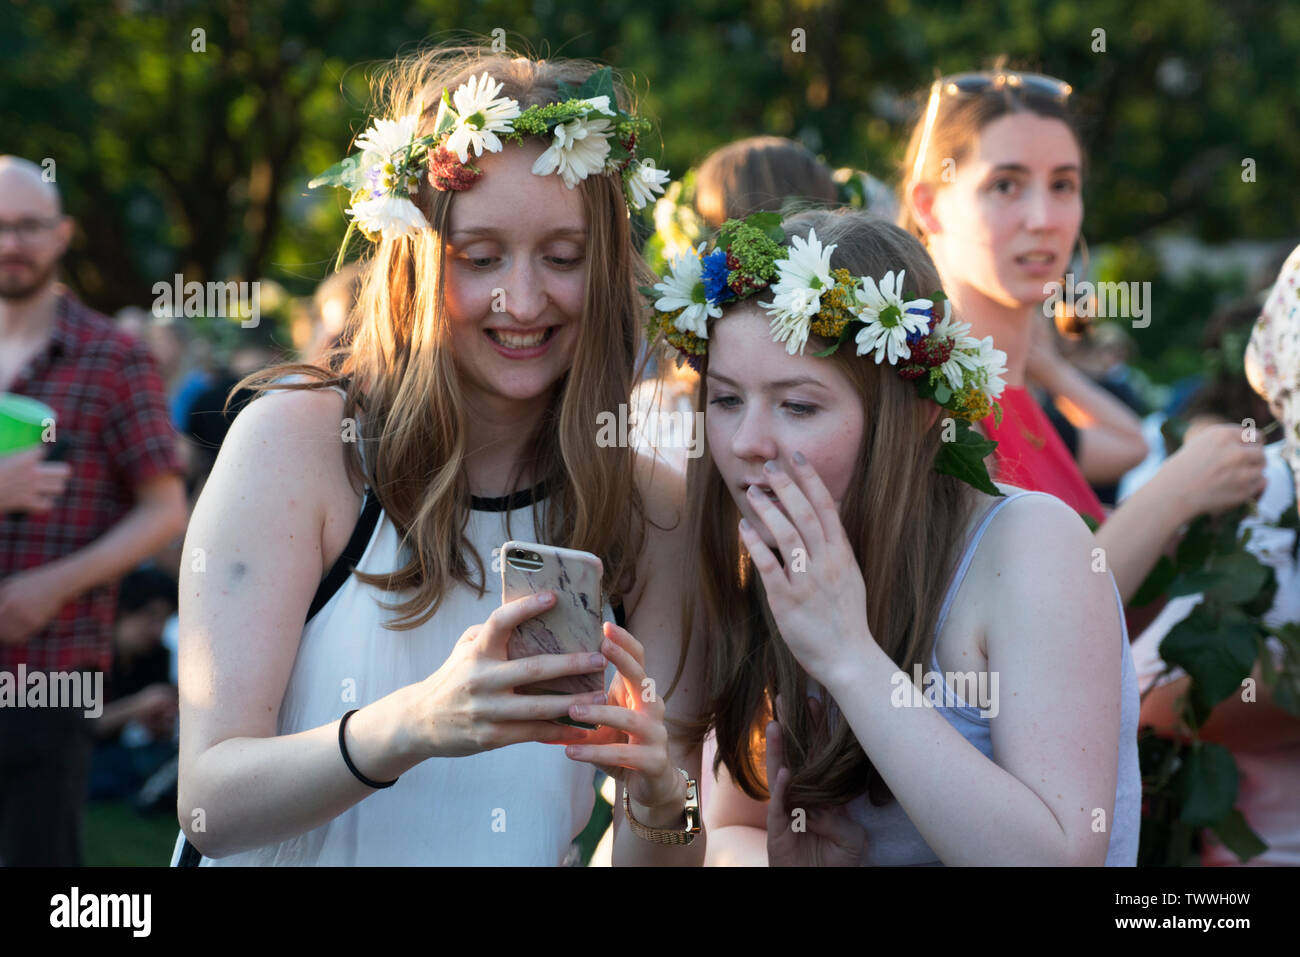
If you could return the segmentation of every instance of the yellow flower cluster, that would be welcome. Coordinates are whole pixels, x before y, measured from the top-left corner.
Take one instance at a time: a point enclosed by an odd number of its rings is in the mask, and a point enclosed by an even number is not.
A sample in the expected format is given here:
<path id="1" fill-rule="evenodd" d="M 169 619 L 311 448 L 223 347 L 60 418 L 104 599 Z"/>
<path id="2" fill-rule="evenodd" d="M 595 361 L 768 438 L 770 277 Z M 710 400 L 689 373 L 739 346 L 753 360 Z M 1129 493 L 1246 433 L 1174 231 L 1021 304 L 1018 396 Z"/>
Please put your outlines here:
<path id="1" fill-rule="evenodd" d="M 857 284 L 856 280 L 847 269 L 840 268 L 830 271 L 836 284 L 822 296 L 820 312 L 810 321 L 810 331 L 825 338 L 838 340 L 845 327 L 856 318 L 849 309 L 857 304 L 856 298 L 853 291 Z"/>
<path id="2" fill-rule="evenodd" d="M 678 309 L 673 311 L 664 313 L 657 313 L 659 327 L 668 343 L 677 349 L 690 355 L 701 356 L 707 353 L 707 341 L 700 338 L 692 332 L 679 330 L 674 324 L 675 320 L 685 309 Z"/>
<path id="3" fill-rule="evenodd" d="M 992 410 L 992 402 L 980 388 L 969 387 L 959 391 L 953 398 L 950 408 L 955 412 L 971 422 L 977 422 L 988 416 Z"/>

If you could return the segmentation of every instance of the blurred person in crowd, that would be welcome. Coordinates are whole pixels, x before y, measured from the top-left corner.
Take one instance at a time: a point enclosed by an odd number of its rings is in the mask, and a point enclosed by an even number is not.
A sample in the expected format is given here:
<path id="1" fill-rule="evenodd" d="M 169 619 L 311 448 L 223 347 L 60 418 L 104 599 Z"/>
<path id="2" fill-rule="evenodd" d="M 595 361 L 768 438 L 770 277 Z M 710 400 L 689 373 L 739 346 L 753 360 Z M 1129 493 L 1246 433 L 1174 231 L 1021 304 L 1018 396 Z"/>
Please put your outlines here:
<path id="1" fill-rule="evenodd" d="M 1297 485 L 1300 481 L 1300 250 L 1298 246 L 1287 260 L 1251 331 L 1244 355 L 1244 379 L 1282 425 L 1282 437 L 1265 448 L 1267 485 L 1255 511 L 1240 524 L 1251 532 L 1245 548 L 1275 573 L 1277 586 L 1272 606 L 1262 619 L 1265 626 L 1274 629 L 1300 622 L 1300 571 L 1297 564 L 1298 534 L 1294 524 L 1283 521 L 1283 515 L 1295 507 Z M 1252 671 L 1257 696 L 1248 702 L 1234 692 L 1217 705 L 1198 734 L 1201 739 L 1221 744 L 1232 750 L 1239 774 L 1236 807 L 1268 848 L 1247 864 L 1300 866 L 1300 718 L 1276 704 L 1258 663 Z M 1177 699 L 1186 694 L 1191 680 L 1179 667 L 1167 670 L 1158 650 L 1166 634 L 1202 601 L 1200 593 L 1172 598 L 1158 617 L 1134 643 L 1133 654 L 1144 695 L 1140 722 L 1171 738 L 1181 733 Z M 1198 402 L 1207 410 L 1214 396 L 1225 402 L 1219 413 L 1240 429 L 1243 409 L 1258 412 L 1242 399 L 1237 388 L 1215 390 Z M 1242 862 L 1207 831 L 1201 846 L 1204 865 L 1235 865 Z M 1233 305 L 1223 310 L 1207 335 L 1238 328 L 1245 305 Z M 1275 669 L 1282 665 L 1284 650 L 1280 641 L 1271 637 L 1266 644 Z M 1226 368 L 1211 379 L 1226 378 Z"/>
<path id="2" fill-rule="evenodd" d="M 149 348 L 164 380 L 173 425 L 179 432 L 185 429 L 189 411 L 196 396 L 212 384 L 213 377 L 209 365 L 211 354 L 210 344 L 203 338 L 193 336 L 185 320 L 166 315 L 157 315 L 132 305 L 119 310 L 114 317 L 118 328 L 144 341 Z"/>
<path id="3" fill-rule="evenodd" d="M 711 153 L 701 164 L 696 177 L 695 204 L 699 213 L 710 227 L 715 229 L 728 219 L 739 219 L 759 211 L 779 212 L 788 201 L 804 204 L 837 205 L 840 195 L 832 170 L 803 145 L 793 140 L 772 136 L 760 136 L 735 141 Z"/>
<path id="4" fill-rule="evenodd" d="M 346 344 L 348 340 L 348 324 L 355 306 L 364 276 L 364 264 L 359 261 L 348 264 L 337 273 L 331 275 L 320 284 L 313 297 L 311 310 L 313 322 L 311 339 L 303 350 L 303 361 L 323 365 L 332 350 Z"/>
<path id="5" fill-rule="evenodd" d="M 1102 526 L 1095 534 L 1126 603 L 1131 598 L 1171 538 L 1196 514 L 1220 512 L 1257 496 L 1264 487 L 1264 454 L 1259 445 L 1243 441 L 1240 427 L 1218 426 L 1203 430 L 1163 466 L 1152 480 L 1107 517 L 1099 500 L 1025 384 L 1035 325 L 1043 321 L 1043 306 L 1068 267 L 1083 219 L 1084 152 L 1069 103 L 1072 87 L 1056 78 L 999 69 L 942 77 L 933 84 L 924 112 L 912 132 L 904 162 L 899 223 L 927 243 L 959 320 L 970 324 L 974 337 L 987 337 L 1009 357 L 1002 423 L 980 422 L 985 435 L 999 442 L 994 454 L 995 478 L 1018 486 L 1053 493 Z"/>
<path id="6" fill-rule="evenodd" d="M 114 627 L 112 671 L 104 687 L 103 714 L 93 722 L 97 742 L 91 766 L 89 796 L 90 800 L 131 798 L 148 778 L 176 752 L 175 732 L 178 713 L 177 691 L 172 681 L 172 654 L 162 641 L 164 624 L 177 608 L 177 580 L 154 568 L 139 568 L 125 575 L 119 586 L 117 617 Z"/>
<path id="7" fill-rule="evenodd" d="M 267 322 L 238 332 L 235 346 L 227 362 L 213 373 L 211 384 L 196 395 L 189 410 L 183 432 L 188 449 L 189 469 L 185 478 L 190 501 L 196 501 L 204 485 L 234 419 L 256 394 L 248 389 L 233 390 L 244 377 L 272 365 L 284 356 L 284 350 L 276 343 L 272 326 Z"/>
<path id="8" fill-rule="evenodd" d="M 59 194 L 38 166 L 18 157 L 0 156 L 0 389 L 42 401 L 56 411 L 56 439 L 65 445 L 70 474 L 64 491 L 48 496 L 48 510 L 0 516 L 0 672 L 106 672 L 111 666 L 117 579 L 183 531 L 186 518 L 184 491 L 160 376 L 146 348 L 87 307 L 57 281 L 58 264 L 73 235 L 73 219 L 62 214 Z M 90 726 L 81 707 L 0 707 L 0 858 L 7 865 L 75 865 L 80 863 L 82 820 L 92 742 Z"/>
<path id="9" fill-rule="evenodd" d="M 0 513 L 39 513 L 48 512 L 65 491 L 72 468 L 65 462 L 44 461 L 47 448 L 39 447 L 0 455 Z"/>

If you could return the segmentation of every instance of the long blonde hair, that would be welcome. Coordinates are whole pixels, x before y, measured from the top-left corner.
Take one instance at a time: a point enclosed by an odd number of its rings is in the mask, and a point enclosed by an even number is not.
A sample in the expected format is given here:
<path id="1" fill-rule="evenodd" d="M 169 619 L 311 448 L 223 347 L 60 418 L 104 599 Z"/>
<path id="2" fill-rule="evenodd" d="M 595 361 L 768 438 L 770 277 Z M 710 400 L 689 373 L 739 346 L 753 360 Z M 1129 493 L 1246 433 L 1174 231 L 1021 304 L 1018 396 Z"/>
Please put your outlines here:
<path id="1" fill-rule="evenodd" d="M 468 423 L 460 379 L 450 348 L 444 294 L 446 237 L 456 193 L 436 190 L 423 180 L 413 199 L 432 227 L 413 236 L 379 242 L 372 253 L 346 338 L 351 345 L 332 354 L 323 367 L 299 364 L 269 369 L 242 382 L 260 389 L 345 388 L 344 417 L 364 416 L 360 439 L 346 451 L 351 478 L 372 487 L 403 539 L 409 559 L 389 574 L 357 574 L 360 580 L 393 591 L 414 589 L 412 596 L 391 606 L 400 614 L 389 627 L 411 629 L 432 618 L 454 581 L 485 591 L 488 583 L 483 562 L 464 534 L 472 500 L 465 469 Z M 624 194 L 616 175 L 591 175 L 579 185 L 589 234 L 584 304 L 574 361 L 512 478 L 517 483 L 529 461 L 550 486 L 544 518 L 534 502 L 538 533 L 547 543 L 594 552 L 605 565 L 604 589 L 612 596 L 629 592 L 644 531 L 644 510 L 634 479 L 634 450 L 597 445 L 596 414 L 629 401 L 640 340 L 641 305 L 637 286 L 653 281 L 634 247 Z M 504 85 L 500 95 L 516 98 L 522 108 L 559 101 L 558 83 L 579 86 L 598 66 L 583 60 L 537 60 L 475 47 L 440 46 L 394 62 L 376 83 L 376 117 L 401 117 L 424 105 L 416 135 L 432 134 L 441 93 L 485 71 Z M 626 88 L 616 80 L 616 95 L 621 108 L 632 109 Z M 294 372 L 310 378 L 304 382 L 274 381 Z M 358 450 L 365 443 L 364 469 Z"/>
<path id="2" fill-rule="evenodd" d="M 737 784 L 754 799 L 765 800 L 764 731 L 778 693 L 786 763 L 793 773 L 787 798 L 790 804 L 839 804 L 868 791 L 877 804 L 888 799 L 888 791 L 844 719 L 814 729 L 807 709 L 808 677 L 781 638 L 767 606 L 760 580 L 737 535 L 739 512 L 710 455 L 702 455 L 689 478 L 688 513 L 699 532 L 688 580 L 699 582 L 699 593 L 685 611 L 686 635 L 693 622 L 708 643 L 705 658 L 707 712 L 693 728 L 698 735 L 711 725 L 717 732 L 717 763 L 725 763 Z M 868 624 L 877 643 L 901 669 L 928 662 L 940 603 L 952 569 L 955 545 L 969 515 L 972 499 L 961 481 L 933 469 L 941 443 L 942 425 L 928 422 L 927 404 L 889 367 L 855 355 L 850 343 L 827 359 L 846 375 L 863 403 L 864 425 L 852 482 L 841 503 L 840 516 L 866 584 Z M 837 244 L 830 265 L 877 278 L 892 270 L 905 269 L 909 295 L 923 296 L 939 288 L 938 274 L 921 244 L 902 229 L 860 212 L 809 211 L 785 219 L 786 242 L 813 229 L 824 244 Z M 812 335 L 806 348 L 813 353 L 831 343 Z"/>

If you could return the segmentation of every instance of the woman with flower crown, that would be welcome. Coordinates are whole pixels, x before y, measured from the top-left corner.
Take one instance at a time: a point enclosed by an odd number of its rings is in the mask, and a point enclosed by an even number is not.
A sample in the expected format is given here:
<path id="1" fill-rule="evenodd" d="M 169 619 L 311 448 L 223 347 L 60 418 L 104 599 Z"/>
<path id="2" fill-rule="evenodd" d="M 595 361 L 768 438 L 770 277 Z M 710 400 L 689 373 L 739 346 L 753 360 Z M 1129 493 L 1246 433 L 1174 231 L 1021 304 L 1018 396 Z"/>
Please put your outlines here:
<path id="1" fill-rule="evenodd" d="M 680 257 L 657 290 L 657 327 L 702 372 L 707 453 L 689 479 L 688 522 L 699 534 L 689 576 L 700 584 L 687 616 L 705 637 L 705 710 L 695 729 L 717 734 L 716 787 L 705 792 L 709 863 L 832 864 L 1134 864 L 1141 794 L 1135 739 L 1138 698 L 1120 602 L 1111 576 L 1094 572 L 1091 534 L 1075 513 L 1052 496 L 991 484 L 982 462 L 991 445 L 969 427 L 997 411 L 1006 356 L 951 314 L 925 249 L 903 230 L 860 213 L 805 212 L 784 220 L 767 213 L 723 225 L 715 248 Z"/>
<path id="2" fill-rule="evenodd" d="M 237 418 L 190 524 L 186 552 L 200 557 L 181 576 L 180 862 L 210 864 L 559 864 L 591 815 L 595 765 L 621 777 L 624 797 L 615 810 L 614 863 L 699 863 L 704 845 L 688 807 L 699 753 L 666 733 L 665 716 L 700 704 L 687 680 L 668 688 L 681 651 L 674 612 L 683 587 L 678 563 L 681 489 L 631 449 L 598 446 L 597 414 L 628 400 L 638 346 L 640 268 L 627 216 L 661 190 L 667 174 L 639 155 L 649 124 L 634 115 L 608 67 L 498 55 L 481 48 L 438 48 L 395 65 L 377 121 L 357 141 L 358 151 L 313 182 L 348 189 L 350 224 L 374 242 L 348 348 L 324 367 L 292 366 L 269 370 L 254 381 L 266 392 Z M 592 551 L 603 563 L 604 637 L 600 653 L 507 658 L 513 628 L 556 601 L 548 592 L 500 605 L 495 549 L 510 538 Z M 605 672 L 609 692 L 530 696 L 514 689 L 544 679 Z"/>

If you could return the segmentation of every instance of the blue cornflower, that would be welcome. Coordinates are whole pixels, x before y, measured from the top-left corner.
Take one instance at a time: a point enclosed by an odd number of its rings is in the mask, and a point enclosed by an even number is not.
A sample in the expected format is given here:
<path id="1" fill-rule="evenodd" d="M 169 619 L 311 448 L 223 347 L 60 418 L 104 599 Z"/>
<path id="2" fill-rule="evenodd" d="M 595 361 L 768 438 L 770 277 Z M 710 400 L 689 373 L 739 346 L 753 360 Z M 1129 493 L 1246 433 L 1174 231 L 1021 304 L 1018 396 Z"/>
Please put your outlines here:
<path id="1" fill-rule="evenodd" d="M 727 264 L 727 255 L 725 249 L 716 249 L 702 259 L 702 278 L 707 298 L 711 303 L 720 304 L 735 298 L 735 294 L 728 285 L 729 270 Z"/>

